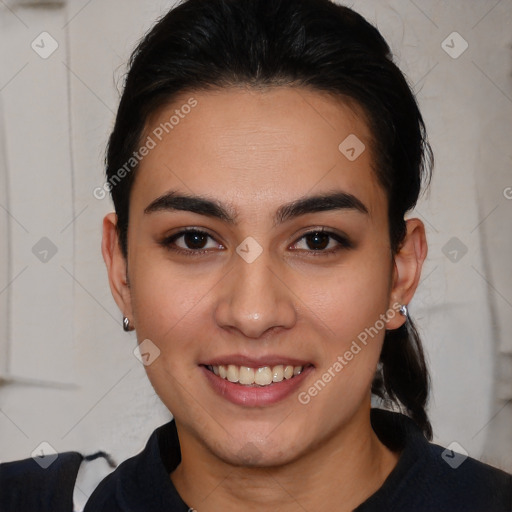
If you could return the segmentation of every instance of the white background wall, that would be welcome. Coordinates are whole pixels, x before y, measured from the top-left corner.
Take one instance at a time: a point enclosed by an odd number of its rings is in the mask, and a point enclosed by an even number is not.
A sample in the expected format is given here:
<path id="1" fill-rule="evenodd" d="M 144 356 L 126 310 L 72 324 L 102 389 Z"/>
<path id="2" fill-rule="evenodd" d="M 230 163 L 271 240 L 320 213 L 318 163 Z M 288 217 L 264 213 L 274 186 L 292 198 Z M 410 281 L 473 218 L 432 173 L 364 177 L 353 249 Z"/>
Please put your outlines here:
<path id="1" fill-rule="evenodd" d="M 142 366 L 133 355 L 135 333 L 123 333 L 120 313 L 112 299 L 100 250 L 102 217 L 113 208 L 109 199 L 95 199 L 93 189 L 103 184 L 103 153 L 114 116 L 126 61 L 136 42 L 173 1 L 107 0 L 68 0 L 67 6 L 20 6 L 13 2 L 0 2 L 0 372 L 0 461 L 26 458 L 44 440 L 58 451 L 75 450 L 87 453 L 105 448 L 120 462 L 140 450 L 154 428 L 171 417 L 149 386 Z M 455 440 L 473 456 L 512 471 L 512 137 L 512 0 L 390 1 L 362 0 L 350 4 L 380 28 L 417 93 L 437 160 L 430 194 L 422 199 L 413 215 L 425 221 L 430 249 L 420 289 L 409 309 L 418 324 L 428 353 L 434 385 L 430 411 L 437 442 L 446 446 Z M 44 60 L 31 47 L 33 40 L 40 54 L 50 50 L 52 41 L 41 32 L 49 32 L 59 48 Z M 469 45 L 458 58 L 464 41 L 456 36 L 446 37 L 456 30 Z"/>

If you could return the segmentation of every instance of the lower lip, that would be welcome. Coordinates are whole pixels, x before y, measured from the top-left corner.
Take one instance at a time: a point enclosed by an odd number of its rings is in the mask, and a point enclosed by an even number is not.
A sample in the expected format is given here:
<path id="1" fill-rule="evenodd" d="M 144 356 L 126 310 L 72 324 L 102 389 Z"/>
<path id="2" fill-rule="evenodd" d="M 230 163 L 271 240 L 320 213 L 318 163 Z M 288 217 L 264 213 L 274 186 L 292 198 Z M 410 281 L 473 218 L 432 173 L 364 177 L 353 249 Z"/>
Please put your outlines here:
<path id="1" fill-rule="evenodd" d="M 284 399 L 298 389 L 308 374 L 315 368 L 312 366 L 308 366 L 299 374 L 289 379 L 283 379 L 283 381 L 274 383 L 267 386 L 249 386 L 233 383 L 216 375 L 204 366 L 200 367 L 212 388 L 222 397 L 237 405 L 252 407 L 272 405 Z"/>

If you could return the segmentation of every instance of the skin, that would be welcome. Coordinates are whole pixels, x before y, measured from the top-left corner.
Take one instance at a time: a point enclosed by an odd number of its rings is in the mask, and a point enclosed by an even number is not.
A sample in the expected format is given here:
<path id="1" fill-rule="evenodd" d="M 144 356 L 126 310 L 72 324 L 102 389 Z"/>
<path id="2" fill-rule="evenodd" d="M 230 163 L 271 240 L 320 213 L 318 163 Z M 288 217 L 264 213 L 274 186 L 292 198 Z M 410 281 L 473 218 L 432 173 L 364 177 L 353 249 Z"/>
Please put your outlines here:
<path id="1" fill-rule="evenodd" d="M 390 451 L 375 434 L 370 425 L 370 389 L 386 331 L 382 330 L 307 404 L 299 403 L 296 392 L 276 404 L 262 407 L 244 407 L 227 401 L 212 390 L 198 364 L 212 358 L 232 354 L 255 356 L 278 353 L 310 361 L 315 366 L 298 391 L 306 391 L 349 348 L 354 339 L 396 303 L 409 304 L 416 289 L 427 252 L 424 224 L 418 219 L 407 219 L 407 236 L 394 259 L 390 249 L 386 196 L 373 171 L 370 131 L 360 110 L 322 92 L 278 86 L 264 91 L 236 88 L 193 92 L 160 109 L 149 121 L 146 136 L 193 95 L 199 104 L 142 160 L 131 194 L 127 260 L 120 253 L 114 212 L 104 218 L 102 250 L 114 299 L 135 328 L 139 342 L 149 338 L 162 353 L 146 370 L 156 392 L 175 417 L 183 460 L 170 477 L 186 504 L 200 511 L 272 510 L 352 510 L 377 490 L 395 466 L 400 454 Z M 273 215 L 281 205 L 302 197 L 335 190 L 353 193 L 368 209 L 369 215 L 351 209 L 310 213 L 273 226 Z M 145 215 L 144 208 L 168 190 L 205 196 L 237 211 L 236 224 L 186 211 L 160 211 Z M 212 236 L 203 242 L 208 252 L 198 256 L 181 255 L 161 246 L 159 241 L 187 226 L 205 230 Z M 345 234 L 355 245 L 347 250 L 329 237 L 327 249 L 340 248 L 330 255 L 312 254 L 316 243 L 303 235 L 317 228 Z M 355 134 L 367 147 L 355 161 L 349 161 L 337 147 L 350 134 Z M 249 264 L 234 250 L 249 235 L 259 243 L 263 253 Z M 385 323 L 385 329 L 397 329 L 406 319 L 397 313 Z M 191 252 L 195 246 L 182 237 L 174 245 Z"/>

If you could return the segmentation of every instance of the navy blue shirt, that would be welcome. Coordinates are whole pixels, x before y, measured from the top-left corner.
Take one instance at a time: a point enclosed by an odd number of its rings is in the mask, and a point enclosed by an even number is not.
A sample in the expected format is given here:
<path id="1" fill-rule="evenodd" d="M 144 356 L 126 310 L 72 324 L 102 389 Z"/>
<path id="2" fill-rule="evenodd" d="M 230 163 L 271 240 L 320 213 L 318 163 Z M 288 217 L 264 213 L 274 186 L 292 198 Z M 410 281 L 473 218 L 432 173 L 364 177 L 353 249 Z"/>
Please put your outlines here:
<path id="1" fill-rule="evenodd" d="M 401 452 L 398 462 L 379 490 L 357 507 L 356 512 L 512 512 L 512 475 L 469 457 L 464 459 L 438 445 L 428 442 L 416 424 L 405 415 L 373 408 L 371 414 L 372 427 L 382 442 L 392 450 Z M 168 475 L 180 464 L 181 456 L 175 422 L 171 421 L 155 430 L 142 452 L 124 462 L 101 482 L 89 499 L 83 512 L 188 512 L 190 507 L 181 499 Z M 71 452 L 61 455 L 46 471 L 30 459 L 0 465 L 0 512 L 71 512 L 74 481 L 82 459 L 81 454 Z"/>

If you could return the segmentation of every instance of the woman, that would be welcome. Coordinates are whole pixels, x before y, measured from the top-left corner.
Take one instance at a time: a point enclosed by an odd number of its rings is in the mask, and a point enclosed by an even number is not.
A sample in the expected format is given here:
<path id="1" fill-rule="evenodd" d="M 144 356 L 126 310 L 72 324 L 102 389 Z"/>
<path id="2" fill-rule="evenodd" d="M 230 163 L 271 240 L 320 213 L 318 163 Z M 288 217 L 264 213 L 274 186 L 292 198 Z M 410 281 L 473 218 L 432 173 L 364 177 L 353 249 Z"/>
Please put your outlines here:
<path id="1" fill-rule="evenodd" d="M 429 378 L 421 343 L 407 309 L 417 287 L 428 248 L 422 221 L 403 218 L 415 205 L 422 186 L 429 183 L 432 156 L 417 103 L 380 33 L 353 10 L 322 0 L 187 0 L 156 23 L 134 52 L 107 153 L 107 189 L 111 192 L 116 210 L 104 218 L 102 248 L 112 293 L 123 315 L 125 331 L 136 330 L 141 359 L 156 392 L 175 418 L 155 431 L 143 452 L 123 463 L 97 486 L 84 511 L 334 510 L 339 511 L 510 511 L 512 507 L 512 475 L 431 443 L 432 429 L 426 412 Z M 45 473 L 23 461 L 3 465 L 1 510 L 69 510 L 81 455 L 64 453 Z M 396 412 L 371 407 L 373 394 Z M 15 491 L 20 484 L 33 491 L 22 494 Z"/>

